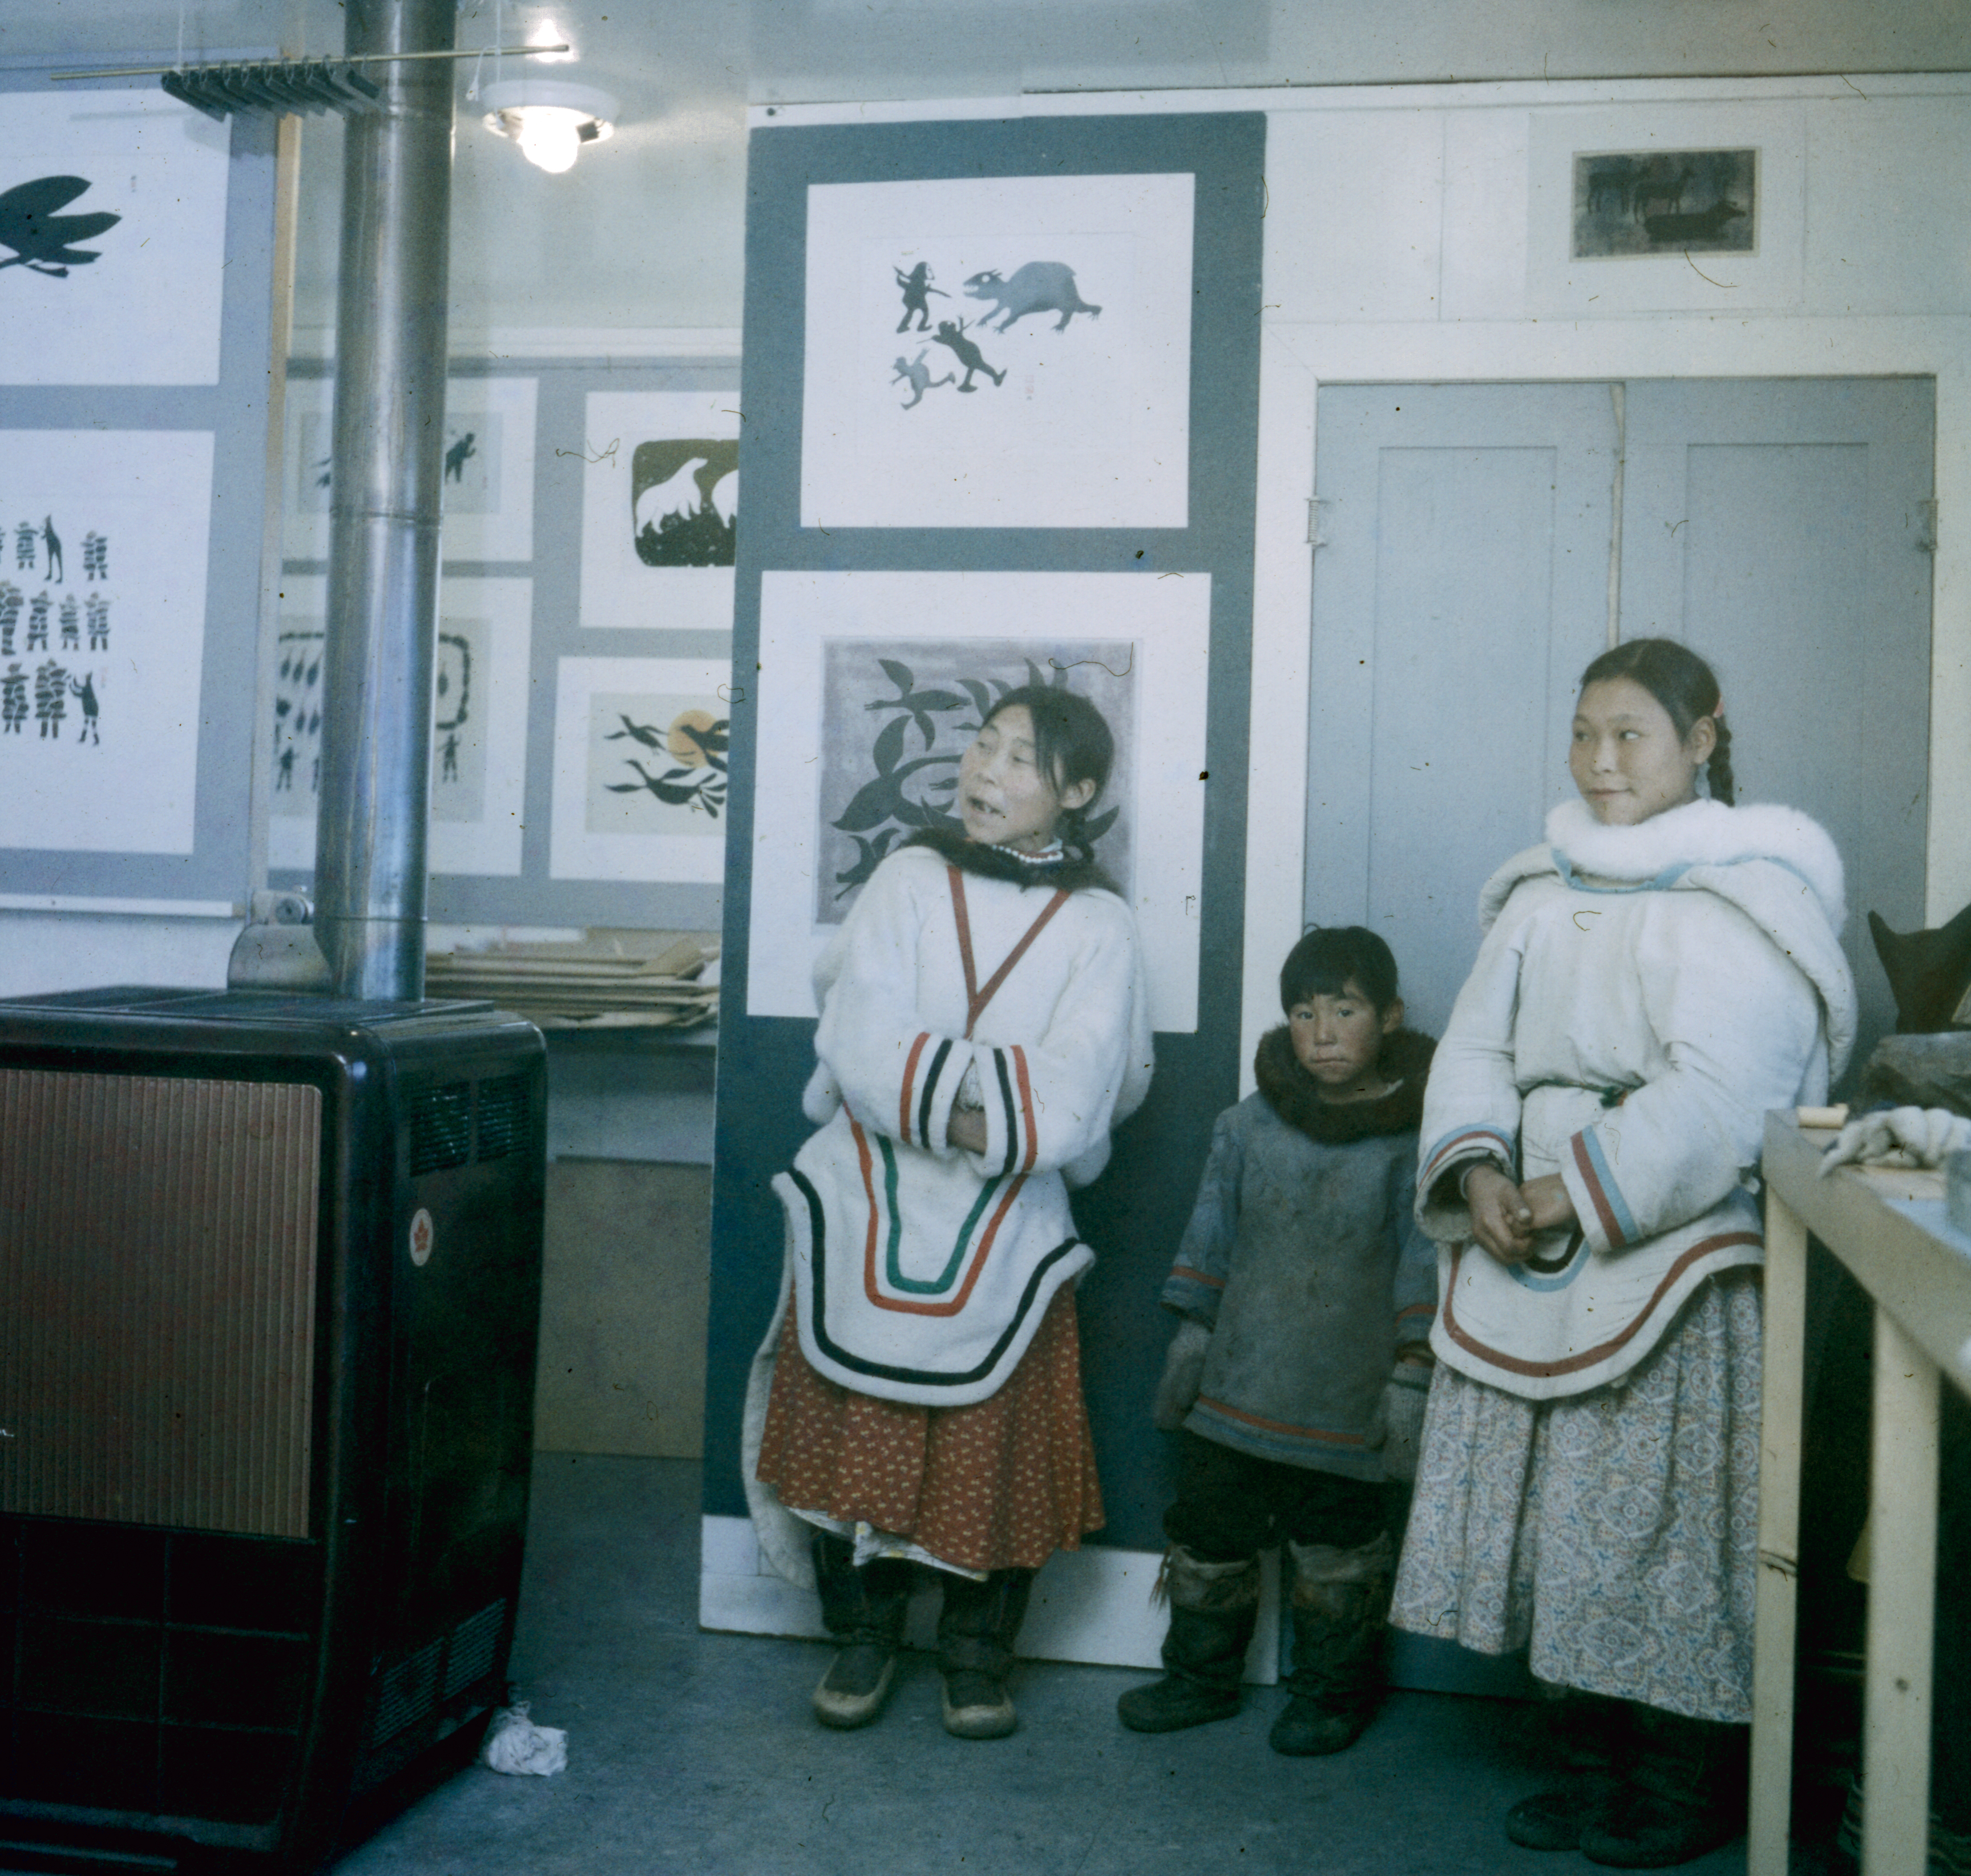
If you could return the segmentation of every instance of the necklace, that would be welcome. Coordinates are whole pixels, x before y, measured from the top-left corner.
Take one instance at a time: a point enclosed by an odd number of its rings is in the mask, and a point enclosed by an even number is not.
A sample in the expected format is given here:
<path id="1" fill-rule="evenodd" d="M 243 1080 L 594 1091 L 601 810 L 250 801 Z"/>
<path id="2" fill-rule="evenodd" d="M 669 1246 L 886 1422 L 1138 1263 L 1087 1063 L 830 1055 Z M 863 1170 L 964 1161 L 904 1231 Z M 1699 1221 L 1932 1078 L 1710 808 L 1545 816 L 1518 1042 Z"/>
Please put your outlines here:
<path id="1" fill-rule="evenodd" d="M 1064 847 L 1060 839 L 1056 836 L 1044 847 L 1037 851 L 1028 851 L 994 842 L 993 850 L 1003 853 L 1027 865 L 1036 867 L 1057 862 L 1064 858 Z"/>

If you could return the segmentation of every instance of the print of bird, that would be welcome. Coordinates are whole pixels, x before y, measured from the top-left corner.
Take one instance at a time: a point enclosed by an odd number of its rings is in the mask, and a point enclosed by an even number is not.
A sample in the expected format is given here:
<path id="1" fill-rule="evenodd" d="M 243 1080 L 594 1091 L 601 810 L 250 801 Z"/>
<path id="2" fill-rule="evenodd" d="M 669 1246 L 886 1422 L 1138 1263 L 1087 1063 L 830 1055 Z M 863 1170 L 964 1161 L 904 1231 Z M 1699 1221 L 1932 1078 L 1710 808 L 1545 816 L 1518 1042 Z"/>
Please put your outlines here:
<path id="1" fill-rule="evenodd" d="M 72 176 L 50 176 L 22 184 L 0 194 L 0 246 L 14 250 L 11 258 L 0 260 L 0 269 L 20 265 L 50 277 L 66 278 L 71 266 L 89 264 L 99 257 L 97 252 L 82 249 L 74 245 L 103 233 L 122 218 L 114 213 L 98 213 L 69 216 L 57 212 L 92 186 L 86 179 Z"/>

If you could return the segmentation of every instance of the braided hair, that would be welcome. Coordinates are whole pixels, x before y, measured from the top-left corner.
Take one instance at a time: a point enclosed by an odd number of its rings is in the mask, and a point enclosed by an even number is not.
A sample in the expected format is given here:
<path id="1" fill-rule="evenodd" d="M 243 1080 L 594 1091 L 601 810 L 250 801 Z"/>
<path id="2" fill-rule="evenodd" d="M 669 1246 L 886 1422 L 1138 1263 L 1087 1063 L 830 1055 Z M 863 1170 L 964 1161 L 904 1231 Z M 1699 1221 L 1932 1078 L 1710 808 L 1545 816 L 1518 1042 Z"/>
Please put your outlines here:
<path id="1" fill-rule="evenodd" d="M 1093 842 L 1086 832 L 1088 820 L 1109 780 L 1116 753 L 1113 732 L 1098 708 L 1090 699 L 1059 686 L 1031 683 L 1008 690 L 998 699 L 981 722 L 981 729 L 1009 708 L 1021 705 L 1028 710 L 1034 728 L 1035 764 L 1059 796 L 1082 780 L 1095 784 L 1088 801 L 1078 809 L 1061 809 L 1056 828 L 1065 848 L 1085 861 L 1093 860 Z"/>
<path id="2" fill-rule="evenodd" d="M 1676 640 L 1662 637 L 1644 637 L 1625 641 L 1594 659 L 1582 675 L 1581 686 L 1616 679 L 1628 679 L 1644 687 L 1670 715 L 1680 740 L 1687 739 L 1697 721 L 1709 717 L 1716 733 L 1715 746 L 1705 766 L 1710 796 L 1728 806 L 1735 801 L 1735 783 L 1731 759 L 1731 732 L 1723 715 L 1721 690 L 1711 667 L 1703 659 Z"/>

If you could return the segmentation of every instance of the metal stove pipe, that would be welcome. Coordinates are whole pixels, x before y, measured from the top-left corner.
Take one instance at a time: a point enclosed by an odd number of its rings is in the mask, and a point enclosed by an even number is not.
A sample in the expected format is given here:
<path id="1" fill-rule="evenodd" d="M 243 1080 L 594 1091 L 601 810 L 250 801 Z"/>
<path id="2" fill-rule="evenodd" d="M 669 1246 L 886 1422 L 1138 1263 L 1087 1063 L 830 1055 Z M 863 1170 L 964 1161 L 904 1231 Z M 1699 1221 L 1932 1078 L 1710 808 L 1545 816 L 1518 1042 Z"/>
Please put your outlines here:
<path id="1" fill-rule="evenodd" d="M 364 67 L 385 85 L 380 109 L 347 119 L 337 311 L 330 554 L 315 892 L 315 929 L 338 996 L 410 1000 L 423 995 L 430 733 L 446 376 L 449 194 L 454 73 L 451 61 L 433 60 Z M 346 0 L 349 54 L 446 50 L 454 44 L 456 0 Z"/>

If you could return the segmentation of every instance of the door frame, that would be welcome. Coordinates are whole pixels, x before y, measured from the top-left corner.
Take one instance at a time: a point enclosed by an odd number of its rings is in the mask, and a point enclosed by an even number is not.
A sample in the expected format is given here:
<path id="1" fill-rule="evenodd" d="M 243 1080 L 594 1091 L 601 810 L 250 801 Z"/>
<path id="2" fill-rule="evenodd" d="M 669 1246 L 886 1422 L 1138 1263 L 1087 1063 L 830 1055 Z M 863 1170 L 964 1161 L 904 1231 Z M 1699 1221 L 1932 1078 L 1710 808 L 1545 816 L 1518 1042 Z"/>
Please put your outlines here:
<path id="1" fill-rule="evenodd" d="M 1588 324 L 1340 324 L 1272 321 L 1262 329 L 1250 748 L 1242 1006 L 1243 1091 L 1253 1087 L 1250 1064 L 1259 1036 L 1277 1023 L 1277 962 L 1300 933 L 1302 915 L 1309 718 L 1318 393 L 1322 384 L 1496 383 L 1677 379 L 1924 376 L 1935 379 L 1935 497 L 1940 516 L 1971 512 L 1971 324 L 1960 318 L 1854 318 L 1826 322 L 1780 316 L 1705 324 L 1701 347 L 1683 320 L 1613 320 Z M 1932 573 L 1929 832 L 1926 849 L 1926 923 L 1938 924 L 1971 897 L 1971 533 L 1940 525 Z"/>

